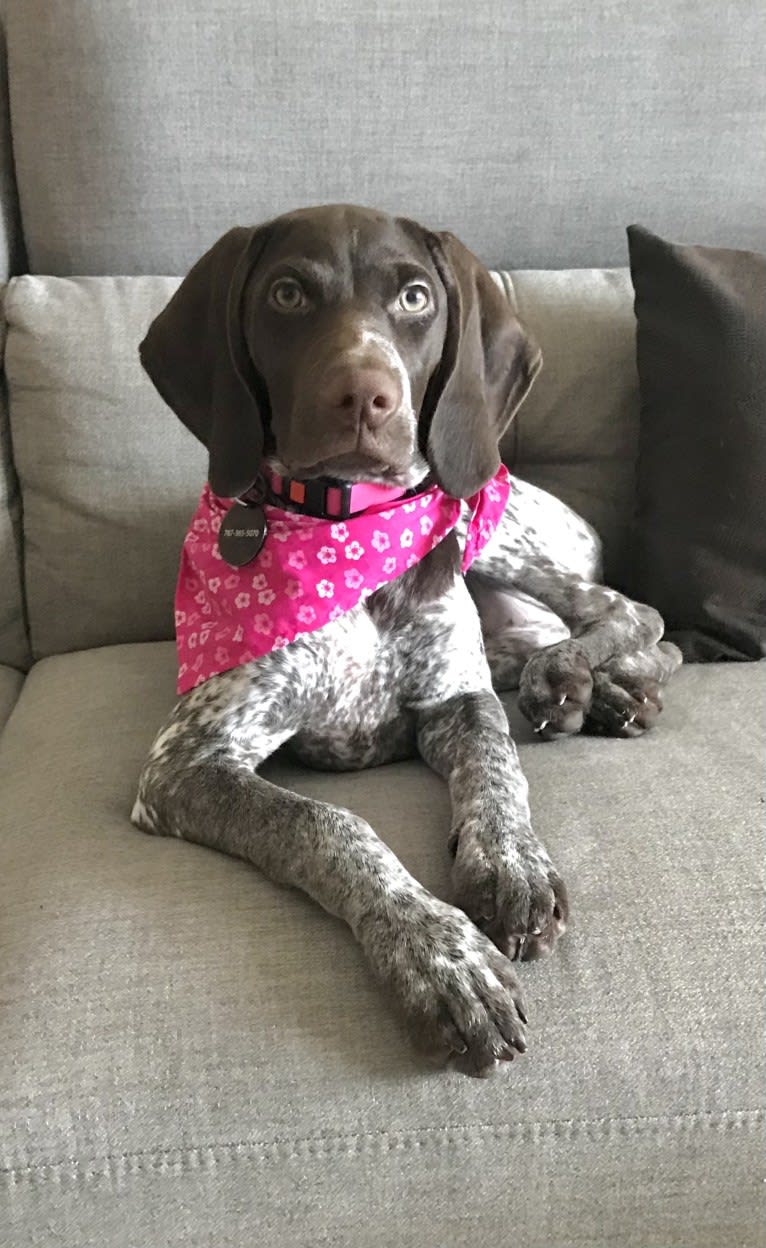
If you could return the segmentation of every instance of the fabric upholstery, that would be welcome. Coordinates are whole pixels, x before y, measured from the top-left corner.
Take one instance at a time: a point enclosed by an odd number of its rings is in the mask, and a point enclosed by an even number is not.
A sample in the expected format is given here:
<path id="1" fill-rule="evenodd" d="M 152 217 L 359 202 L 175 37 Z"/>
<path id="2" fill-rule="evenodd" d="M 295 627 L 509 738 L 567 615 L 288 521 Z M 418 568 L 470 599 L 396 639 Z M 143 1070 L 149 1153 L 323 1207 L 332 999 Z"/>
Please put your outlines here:
<path id="1" fill-rule="evenodd" d="M 658 730 L 637 741 L 583 739 L 541 745 L 524 725 L 517 732 L 537 826 L 569 881 L 575 919 L 554 960 L 521 968 L 529 1000 L 532 1045 L 527 1056 L 487 1082 L 427 1070 L 408 1044 L 346 930 L 302 896 L 274 886 L 246 865 L 181 842 L 152 838 L 130 827 L 128 815 L 145 750 L 174 699 L 174 648 L 158 644 L 117 647 L 47 659 L 33 668 L 0 746 L 0 892 L 6 941 L 0 964 L 0 1051 L 14 1056 L 0 1087 L 4 1241 L 18 1246 L 162 1244 L 166 1248 L 249 1244 L 369 1246 L 414 1243 L 430 1248 L 474 1242 L 519 1243 L 528 1248 L 669 1248 L 761 1247 L 762 1107 L 766 1076 L 761 1015 L 762 725 L 750 712 L 764 690 L 766 665 L 699 667 L 680 672 Z M 349 806 L 368 818 L 418 877 L 448 895 L 447 796 L 443 783 L 416 762 L 340 776 L 308 772 L 278 760 L 268 769 L 271 779 Z"/>
<path id="2" fill-rule="evenodd" d="M 23 243 L 15 178 L 9 110 L 6 46 L 2 12 L 0 15 L 0 281 L 5 282 L 11 274 L 23 271 L 26 262 Z"/>
<path id="3" fill-rule="evenodd" d="M 172 637 L 172 598 L 184 532 L 197 503 L 206 468 L 204 451 L 164 405 L 138 364 L 137 346 L 149 322 L 175 290 L 178 278 L 61 279 L 24 276 L 11 282 L 5 303 L 10 330 L 6 357 L 15 457 L 24 499 L 26 588 L 35 656 L 116 642 L 162 639 Z M 545 365 L 504 444 L 505 459 L 523 476 L 563 497 L 600 529 L 611 568 L 618 566 L 633 504 L 633 479 L 638 408 L 631 287 L 625 270 L 582 273 L 537 272 L 504 274 L 504 286 L 543 347 Z"/>
<path id="4" fill-rule="evenodd" d="M 172 598 L 182 539 L 206 472 L 204 450 L 167 409 L 140 367 L 136 347 L 148 324 L 174 291 L 178 279 L 59 280 L 24 276 L 9 284 L 5 309 L 11 327 L 6 355 L 16 465 L 24 498 L 25 576 L 34 655 L 118 642 L 172 636 Z"/>
<path id="5" fill-rule="evenodd" d="M 766 385 L 766 255 L 728 249 L 676 246 L 639 227 L 629 230 L 631 262 L 636 295 L 641 408 L 635 529 L 624 575 L 631 593 L 657 607 L 687 658 L 766 658 Z"/>
<path id="6" fill-rule="evenodd" d="M 29 644 L 26 631 L 22 586 L 21 519 L 21 504 L 17 476 L 13 462 L 5 375 L 0 371 L 0 646 L 0 662 L 22 669 L 29 664 Z M 6 326 L 4 318 L 0 314 L 0 356 L 3 352 L 6 338 Z"/>
<path id="7" fill-rule="evenodd" d="M 0 730 L 3 728 L 14 706 L 23 683 L 23 675 L 19 671 L 0 665 Z"/>
<path id="8" fill-rule="evenodd" d="M 730 246 L 766 247 L 763 47 L 766 40 L 766 8 L 749 0 L 732 0 L 721 8 L 692 0 L 628 0 L 607 6 L 561 0 L 540 4 L 455 0 L 393 0 L 377 7 L 346 0 L 228 0 L 225 5 L 195 0 L 6 0 L 15 158 L 30 264 L 35 273 L 181 273 L 227 228 L 315 202 L 350 201 L 396 210 L 455 232 L 493 267 L 566 267 L 625 264 L 624 226 L 630 219 L 652 220 L 659 232 L 694 242 L 714 241 L 725 224 Z"/>
<path id="9" fill-rule="evenodd" d="M 635 465 L 638 437 L 639 405 L 632 287 L 628 269 L 514 272 L 504 275 L 519 314 L 543 347 L 543 368 L 502 443 L 505 460 L 520 476 L 562 498 L 596 528 L 603 540 L 606 577 L 614 581 L 622 567 L 635 505 Z"/>
<path id="10" fill-rule="evenodd" d="M 4 376 L 0 370 L 0 587 L 0 661 L 22 669 L 29 664 L 29 646 L 25 627 L 21 585 L 21 522 L 17 480 L 12 463 Z M 24 266 L 23 248 L 15 182 L 9 112 L 5 37 L 0 14 L 0 282 L 5 283 L 11 273 L 19 272 Z M 4 349 L 5 337 L 5 319 L 0 315 L 0 358 Z"/>

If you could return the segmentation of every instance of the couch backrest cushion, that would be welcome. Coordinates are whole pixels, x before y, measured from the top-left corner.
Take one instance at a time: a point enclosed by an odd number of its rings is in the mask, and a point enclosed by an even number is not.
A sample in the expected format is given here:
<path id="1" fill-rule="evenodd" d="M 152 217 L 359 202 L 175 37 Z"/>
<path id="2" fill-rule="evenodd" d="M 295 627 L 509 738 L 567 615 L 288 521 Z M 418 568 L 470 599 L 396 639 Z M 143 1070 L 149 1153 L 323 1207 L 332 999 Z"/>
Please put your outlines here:
<path id="1" fill-rule="evenodd" d="M 557 495 L 592 523 L 602 537 L 607 579 L 618 580 L 627 549 L 635 502 L 635 480 L 640 406 L 637 371 L 632 286 L 628 269 L 514 272 L 511 276 L 512 296 L 521 317 L 543 346 L 544 366 L 504 440 L 504 459 L 524 478 Z"/>
<path id="2" fill-rule="evenodd" d="M 177 278 L 47 278 L 27 276 L 12 280 L 5 300 L 9 329 L 6 357 L 15 458 L 24 501 L 25 575 L 34 656 L 115 642 L 154 640 L 172 636 L 172 598 L 183 532 L 197 500 L 206 470 L 206 454 L 163 403 L 140 368 L 136 348 L 149 323 L 177 287 Z M 546 363 L 504 446 L 507 461 L 522 475 L 558 493 L 602 529 L 610 551 L 619 551 L 623 529 L 632 507 L 632 480 L 637 412 L 630 284 L 626 272 L 589 271 L 564 273 L 525 272 L 506 275 L 503 284 L 542 345 Z"/>
<path id="3" fill-rule="evenodd" d="M 180 543 L 206 468 L 203 450 L 167 409 L 138 365 L 137 345 L 145 329 L 176 288 L 178 279 L 48 279 L 26 276 L 11 281 L 5 298 L 9 329 L 6 356 L 15 462 L 23 494 L 25 573 L 33 656 L 123 641 L 151 640 L 172 635 L 171 603 Z"/>
<path id="4" fill-rule="evenodd" d="M 763 50 L 766 40 L 766 6 L 750 0 L 705 5 L 697 0 L 625 0 L 607 5 L 578 0 L 513 3 L 503 0 L 392 0 L 376 5 L 359 0 L 160 0 L 5 0 L 15 159 L 31 270 L 42 274 L 183 273 L 225 228 L 315 202 L 352 201 L 388 208 L 453 231 L 496 268 L 626 264 L 624 227 L 641 219 L 667 237 L 765 250 L 766 245 Z"/>

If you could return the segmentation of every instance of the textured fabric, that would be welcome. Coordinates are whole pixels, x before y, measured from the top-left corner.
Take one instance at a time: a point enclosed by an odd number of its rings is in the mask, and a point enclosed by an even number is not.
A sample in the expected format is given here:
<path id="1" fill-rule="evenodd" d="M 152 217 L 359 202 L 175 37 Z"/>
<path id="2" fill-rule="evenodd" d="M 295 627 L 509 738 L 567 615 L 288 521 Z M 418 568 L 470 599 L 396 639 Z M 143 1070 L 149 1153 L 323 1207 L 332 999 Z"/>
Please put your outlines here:
<path id="1" fill-rule="evenodd" d="M 122 641 L 170 639 L 173 634 L 173 594 L 183 536 L 207 471 L 205 452 L 167 409 L 140 368 L 136 349 L 149 324 L 179 284 L 175 278 L 70 279 L 23 277 L 11 282 L 5 304 L 10 326 L 7 360 L 15 460 L 23 492 L 26 548 L 25 571 L 32 638 L 36 656 Z M 545 365 L 504 444 L 504 458 L 520 475 L 564 498 L 597 527 L 605 542 L 609 574 L 619 569 L 625 531 L 633 512 L 638 406 L 632 290 L 627 272 L 523 273 L 505 274 L 503 283 L 543 348 Z"/>
<path id="2" fill-rule="evenodd" d="M 175 696 L 173 644 L 117 647 L 46 660 L 33 668 L 0 745 L 0 904 L 3 914 L 0 1031 L 0 1170 L 3 1241 L 20 1248 L 106 1244 L 111 1248 L 331 1244 L 347 1248 L 417 1243 L 425 1248 L 514 1241 L 528 1248 L 687 1248 L 761 1248 L 764 1063 L 762 1015 L 763 724 L 751 709 L 763 702 L 766 664 L 686 668 L 674 681 L 659 728 L 637 741 L 580 738 L 542 745 L 513 712 L 537 828 L 569 882 L 574 922 L 552 961 L 521 966 L 530 1012 L 530 1052 L 491 1081 L 428 1071 L 410 1046 L 345 927 L 297 893 L 277 888 L 245 864 L 183 842 L 149 837 L 128 824 L 139 768 Z M 445 784 L 416 762 L 343 775 L 317 774 L 277 760 L 266 769 L 270 780 L 349 807 L 368 818 L 417 876 L 443 896 L 449 895 L 448 800 Z"/>
<path id="3" fill-rule="evenodd" d="M 25 626 L 22 586 L 21 523 L 21 504 L 17 477 L 12 455 L 5 376 L 0 375 L 0 661 L 23 670 L 29 664 L 29 645 Z M 4 318 L 0 315 L 0 354 L 4 351 L 6 330 Z"/>
<path id="4" fill-rule="evenodd" d="M 172 637 L 172 602 L 180 549 L 207 468 L 205 451 L 168 411 L 139 365 L 137 347 L 145 329 L 177 287 L 176 278 L 137 282 L 127 279 L 65 281 L 24 277 L 11 281 L 5 298 L 9 329 L 6 359 L 15 460 L 24 502 L 25 578 L 34 655 L 116 642 Z"/>
<path id="5" fill-rule="evenodd" d="M 412 498 L 380 504 L 338 523 L 265 505 L 266 535 L 262 550 L 244 566 L 235 568 L 226 562 L 219 549 L 219 534 L 233 500 L 217 498 L 206 484 L 184 540 L 175 597 L 176 643 L 179 663 L 178 692 L 183 693 L 219 673 L 252 661 L 342 617 L 370 595 L 418 563 L 455 529 L 463 511 L 463 505 L 436 486 Z M 461 566 L 465 572 L 493 535 L 507 503 L 510 485 L 505 466 L 466 504 L 467 529 Z"/>
<path id="6" fill-rule="evenodd" d="M 353 0 L 227 0 L 226 4 L 196 0 L 6 0 L 15 157 L 31 270 L 61 274 L 182 273 L 227 228 L 316 202 L 359 202 L 403 213 L 456 233 L 493 267 L 561 267 L 625 263 L 624 225 L 631 219 L 652 220 L 659 231 L 697 243 L 715 239 L 725 221 L 731 246 L 766 247 L 766 83 L 763 73 L 766 6 L 745 0 L 710 7 L 695 0 L 625 0 L 604 6 L 569 0 L 481 0 L 391 0 L 376 6 Z"/>
<path id="7" fill-rule="evenodd" d="M 23 683 L 23 677 L 21 673 L 11 668 L 0 666 L 0 731 L 6 722 L 14 706 Z"/>
<path id="8" fill-rule="evenodd" d="M 0 662 L 24 669 L 29 663 L 29 648 L 24 619 L 21 584 L 21 521 L 17 479 L 12 464 L 4 375 L 0 372 Z M 5 58 L 5 38 L 0 17 L 0 281 L 5 282 L 10 273 L 18 272 L 23 265 L 23 251 L 14 176 L 7 90 L 7 70 Z M 0 356 L 4 350 L 5 338 L 5 319 L 0 314 Z"/>
<path id="9" fill-rule="evenodd" d="M 594 526 L 603 540 L 606 575 L 611 582 L 620 578 L 635 506 L 635 471 L 639 418 L 638 382 L 635 359 L 635 325 L 632 288 L 628 269 L 504 273 L 505 286 L 520 315 L 543 348 L 543 368 L 502 443 L 504 461 L 523 478 L 563 499 Z"/>
<path id="10" fill-rule="evenodd" d="M 18 199 L 16 190 L 9 111 L 5 34 L 0 13 L 0 281 L 6 282 L 10 274 L 22 272 L 26 264 L 19 215 Z"/>
<path id="11" fill-rule="evenodd" d="M 638 509 L 627 584 L 633 595 L 656 606 L 687 658 L 761 658 L 766 656 L 766 255 L 723 249 L 676 246 L 637 226 L 629 231 L 631 266 L 636 295 L 638 363 L 642 404 L 638 475 Z"/>

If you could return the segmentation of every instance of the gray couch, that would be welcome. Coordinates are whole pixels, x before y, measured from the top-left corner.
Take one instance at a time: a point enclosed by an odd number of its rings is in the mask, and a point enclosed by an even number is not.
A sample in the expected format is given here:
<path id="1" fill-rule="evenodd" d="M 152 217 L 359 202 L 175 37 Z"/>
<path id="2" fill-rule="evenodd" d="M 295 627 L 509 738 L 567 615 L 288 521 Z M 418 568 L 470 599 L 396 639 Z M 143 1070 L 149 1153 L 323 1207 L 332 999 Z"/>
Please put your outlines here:
<path id="1" fill-rule="evenodd" d="M 504 449 L 514 470 L 569 500 L 603 531 L 610 575 L 618 580 L 632 511 L 638 404 L 632 299 L 622 227 L 633 217 L 679 240 L 766 248 L 766 115 L 761 64 L 766 10 L 750 0 L 717 7 L 646 0 L 597 6 L 563 0 L 511 5 L 501 0 L 394 0 L 378 8 L 347 0 L 163 0 L 7 0 L 9 106 L 3 94 L 2 234 L 9 283 L 5 303 L 7 405 L 0 428 L 4 467 L 0 530 L 0 895 L 0 1243 L 5 1248 L 247 1248 L 251 1245 L 450 1248 L 482 1242 L 526 1248 L 748 1248 L 763 1244 L 760 871 L 763 663 L 686 667 L 673 683 L 659 727 L 643 739 L 537 742 L 508 699 L 538 827 L 569 883 L 575 919 L 554 960 L 522 969 L 532 1016 L 530 1053 L 491 1081 L 424 1068 L 370 977 L 346 929 L 306 901 L 212 851 L 141 835 L 127 818 L 144 752 L 175 698 L 171 603 L 179 543 L 205 472 L 200 449 L 164 408 L 138 367 L 135 345 L 178 279 L 191 262 L 223 230 L 308 201 L 348 199 L 397 209 L 456 232 L 494 267 L 544 347 L 546 368 Z M 435 892 L 448 896 L 447 801 L 441 782 L 416 762 L 346 776 L 313 774 L 277 760 L 271 778 L 357 809 Z"/>

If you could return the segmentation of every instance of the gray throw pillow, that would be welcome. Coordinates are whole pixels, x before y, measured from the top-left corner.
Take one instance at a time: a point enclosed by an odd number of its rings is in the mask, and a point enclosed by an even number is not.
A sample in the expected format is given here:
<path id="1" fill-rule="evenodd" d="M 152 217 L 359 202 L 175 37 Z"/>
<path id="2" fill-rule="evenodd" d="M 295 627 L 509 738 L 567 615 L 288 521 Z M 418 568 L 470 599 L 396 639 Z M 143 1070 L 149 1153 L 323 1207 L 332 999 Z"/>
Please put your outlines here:
<path id="1" fill-rule="evenodd" d="M 757 659 L 766 654 L 766 257 L 750 252 L 671 244 L 636 225 L 627 231 L 637 320 L 637 357 L 642 403 L 637 484 L 637 511 L 630 559 L 622 587 L 634 596 L 657 607 L 688 660 Z"/>

